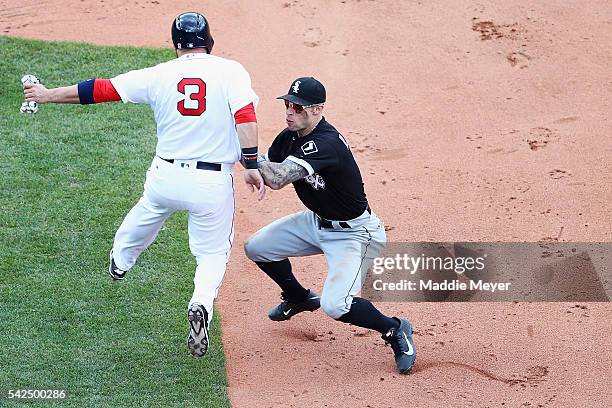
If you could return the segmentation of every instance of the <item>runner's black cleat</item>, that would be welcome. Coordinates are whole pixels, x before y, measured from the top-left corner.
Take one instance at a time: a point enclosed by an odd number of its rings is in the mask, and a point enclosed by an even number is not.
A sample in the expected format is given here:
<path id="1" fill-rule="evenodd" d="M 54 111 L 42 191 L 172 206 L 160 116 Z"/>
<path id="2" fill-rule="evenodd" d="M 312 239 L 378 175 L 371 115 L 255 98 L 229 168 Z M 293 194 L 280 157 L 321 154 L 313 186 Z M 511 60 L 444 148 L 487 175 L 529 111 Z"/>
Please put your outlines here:
<path id="1" fill-rule="evenodd" d="M 108 271 L 111 277 L 115 280 L 122 280 L 127 272 L 117 267 L 113 258 L 112 249 L 109 256 L 110 258 L 109 263 L 109 267 Z"/>
<path id="2" fill-rule="evenodd" d="M 188 318 L 190 329 L 187 340 L 187 345 L 190 352 L 194 357 L 202 357 L 207 353 L 209 346 L 208 319 L 208 314 L 205 308 L 200 303 L 192 303 L 188 310 Z"/>

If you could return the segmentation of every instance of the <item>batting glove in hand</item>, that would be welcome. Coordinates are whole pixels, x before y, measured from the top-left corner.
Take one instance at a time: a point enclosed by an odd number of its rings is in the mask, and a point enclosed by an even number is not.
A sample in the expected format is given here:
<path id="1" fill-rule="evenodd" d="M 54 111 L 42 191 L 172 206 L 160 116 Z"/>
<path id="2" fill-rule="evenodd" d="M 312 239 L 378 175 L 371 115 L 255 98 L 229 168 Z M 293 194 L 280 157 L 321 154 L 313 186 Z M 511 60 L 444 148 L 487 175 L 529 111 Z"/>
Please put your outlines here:
<path id="1" fill-rule="evenodd" d="M 38 109 L 38 103 L 34 102 L 26 102 L 21 103 L 20 112 L 23 113 L 28 113 L 32 114 L 37 113 Z M 40 80 L 35 76 L 30 74 L 25 74 L 21 79 L 22 85 L 31 84 L 39 84 Z"/>
<path id="2" fill-rule="evenodd" d="M 20 108 L 20 112 L 23 113 L 28 113 L 32 114 L 37 113 L 38 109 L 38 104 L 35 102 L 23 102 Z"/>

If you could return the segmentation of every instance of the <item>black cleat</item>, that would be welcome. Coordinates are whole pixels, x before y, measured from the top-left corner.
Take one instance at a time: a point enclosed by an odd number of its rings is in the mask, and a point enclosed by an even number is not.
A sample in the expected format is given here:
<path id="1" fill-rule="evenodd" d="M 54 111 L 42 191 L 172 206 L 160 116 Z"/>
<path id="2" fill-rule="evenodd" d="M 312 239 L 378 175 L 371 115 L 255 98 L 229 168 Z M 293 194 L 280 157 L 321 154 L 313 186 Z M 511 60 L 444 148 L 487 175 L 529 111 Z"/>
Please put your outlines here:
<path id="1" fill-rule="evenodd" d="M 188 320 L 190 325 L 190 329 L 187 340 L 187 345 L 190 352 L 193 356 L 198 358 L 204 356 L 208 350 L 209 345 L 208 322 L 208 314 L 205 308 L 200 303 L 194 303 L 189 306 L 188 313 Z"/>
<path id="2" fill-rule="evenodd" d="M 409 320 L 394 318 L 400 322 L 400 327 L 396 329 L 394 328 L 387 333 L 382 335 L 382 339 L 388 344 L 390 344 L 393 350 L 396 364 L 399 370 L 400 374 L 407 374 L 412 368 L 416 359 L 416 350 L 412 336 L 413 330 Z"/>
<path id="3" fill-rule="evenodd" d="M 115 280 L 122 280 L 124 277 L 127 271 L 122 270 L 118 268 L 114 261 L 112 253 L 112 249 L 109 256 L 110 258 L 108 271 L 111 277 Z"/>
<path id="4" fill-rule="evenodd" d="M 289 320 L 292 316 L 305 311 L 314 311 L 320 308 L 320 295 L 310 289 L 309 292 L 305 300 L 298 303 L 294 303 L 286 299 L 284 293 L 280 294 L 283 301 L 275 307 L 269 310 L 268 315 L 271 320 L 276 321 L 284 321 Z"/>

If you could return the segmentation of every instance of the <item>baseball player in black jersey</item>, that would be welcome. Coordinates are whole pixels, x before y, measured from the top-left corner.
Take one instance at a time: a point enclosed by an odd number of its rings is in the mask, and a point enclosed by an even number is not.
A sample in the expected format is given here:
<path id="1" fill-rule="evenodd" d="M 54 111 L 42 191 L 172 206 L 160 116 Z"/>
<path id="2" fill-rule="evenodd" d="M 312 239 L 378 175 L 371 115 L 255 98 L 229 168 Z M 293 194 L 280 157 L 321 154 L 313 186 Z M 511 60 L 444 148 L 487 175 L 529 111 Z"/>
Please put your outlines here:
<path id="1" fill-rule="evenodd" d="M 275 190 L 292 183 L 299 198 L 306 207 L 303 211 L 286 216 L 266 226 L 249 238 L 245 244 L 245 252 L 264 272 L 280 286 L 282 302 L 268 312 L 269 318 L 275 321 L 284 321 L 303 311 L 314 311 L 320 307 L 329 316 L 342 322 L 378 331 L 393 350 L 397 366 L 401 374 L 409 372 L 417 357 L 412 335 L 413 330 L 409 320 L 384 315 L 368 300 L 358 297 L 364 276 L 372 262 L 382 252 L 386 238 L 383 224 L 368 205 L 360 172 L 345 138 L 322 116 L 326 95 L 324 86 L 313 77 L 302 77 L 292 83 L 287 94 L 280 97 L 285 102 L 287 127 L 274 140 L 266 156 L 259 157 L 259 167 L 266 185 Z M 328 272 L 321 294 L 303 287 L 292 273 L 289 257 L 315 255 L 325 254 L 328 266 Z"/>

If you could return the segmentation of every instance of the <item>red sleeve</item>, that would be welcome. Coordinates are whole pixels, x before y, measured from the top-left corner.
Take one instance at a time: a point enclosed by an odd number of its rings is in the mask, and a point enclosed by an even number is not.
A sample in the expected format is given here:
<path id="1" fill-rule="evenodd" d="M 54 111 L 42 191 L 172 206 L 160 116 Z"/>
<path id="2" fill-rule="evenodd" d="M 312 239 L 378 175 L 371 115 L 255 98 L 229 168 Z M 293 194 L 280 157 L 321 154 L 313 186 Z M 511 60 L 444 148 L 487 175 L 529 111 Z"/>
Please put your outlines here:
<path id="1" fill-rule="evenodd" d="M 253 103 L 250 103 L 237 111 L 234 116 L 235 118 L 236 124 L 246 123 L 253 122 L 257 122 L 256 116 L 254 108 Z"/>
<path id="2" fill-rule="evenodd" d="M 96 79 L 94 82 L 93 98 L 95 103 L 121 101 L 121 97 L 117 92 L 115 88 L 109 79 Z"/>

